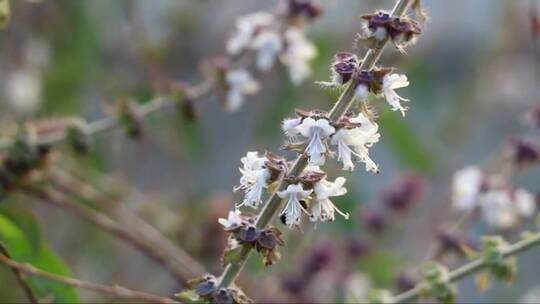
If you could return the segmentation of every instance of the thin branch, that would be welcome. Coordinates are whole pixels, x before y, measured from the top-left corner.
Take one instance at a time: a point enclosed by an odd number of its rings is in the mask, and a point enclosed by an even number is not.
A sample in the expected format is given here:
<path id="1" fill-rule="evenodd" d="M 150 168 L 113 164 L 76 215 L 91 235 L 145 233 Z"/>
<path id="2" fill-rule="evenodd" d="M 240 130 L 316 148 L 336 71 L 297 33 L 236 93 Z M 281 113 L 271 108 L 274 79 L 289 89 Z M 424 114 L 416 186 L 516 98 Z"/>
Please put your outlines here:
<path id="1" fill-rule="evenodd" d="M 268 199 L 264 205 L 264 208 L 259 215 L 256 222 L 256 228 L 265 228 L 277 212 L 283 200 L 276 193 L 283 190 L 288 186 L 282 177 L 279 182 L 279 186 Z M 220 278 L 219 288 L 227 288 L 234 282 L 246 261 L 252 248 L 244 245 L 237 260 L 228 264 L 225 268 Z M 329 114 L 329 119 L 333 121 L 337 120 L 350 109 L 355 99 L 353 94 L 358 83 L 353 79 L 346 88 L 332 108 Z M 361 70 L 370 70 L 374 67 L 381 55 L 388 41 L 388 38 L 377 44 L 375 48 L 369 50 L 365 55 L 359 68 Z M 308 163 L 308 159 L 305 151 L 295 160 L 293 165 L 289 171 L 284 176 L 298 176 L 306 167 Z M 392 16 L 403 16 L 412 0 L 398 0 L 392 12 Z"/>
<path id="2" fill-rule="evenodd" d="M 168 270 L 179 282 L 183 284 L 189 279 L 195 276 L 199 276 L 205 273 L 204 268 L 199 264 L 187 255 L 182 255 L 179 250 L 174 250 L 175 255 L 171 256 L 172 249 L 174 245 L 167 244 L 164 248 L 160 247 L 162 243 L 156 241 L 159 237 L 153 234 L 142 235 L 138 229 L 133 230 L 129 227 L 117 222 L 102 212 L 96 211 L 80 203 L 73 202 L 63 193 L 50 187 L 45 189 L 29 186 L 23 186 L 24 193 L 40 199 L 44 202 L 68 211 L 94 224 L 106 232 L 117 237 L 141 251 Z M 148 226 L 146 223 L 137 222 L 137 225 Z"/>
<path id="3" fill-rule="evenodd" d="M 30 302 L 30 303 L 35 304 L 39 303 L 31 288 L 26 281 L 23 274 L 18 268 L 7 265 L 11 269 L 15 276 L 18 284 L 20 285 Z M 0 255 L 2 255 L 8 259 L 12 259 L 11 258 L 6 248 L 0 243 Z"/>
<path id="4" fill-rule="evenodd" d="M 449 281 L 454 282 L 458 281 L 468 276 L 478 272 L 486 268 L 488 265 L 485 260 L 481 258 L 481 259 L 474 260 L 469 263 L 462 266 L 449 273 Z M 527 238 L 507 247 L 502 253 L 504 257 L 514 256 L 534 247 L 540 245 L 540 233 L 538 233 L 533 236 Z M 409 303 L 418 298 L 422 290 L 426 287 L 424 283 L 420 283 L 414 288 L 410 290 L 393 297 L 391 303 Z"/>
<path id="5" fill-rule="evenodd" d="M 87 282 L 76 279 L 55 274 L 44 271 L 27 264 L 18 263 L 3 254 L 0 254 L 0 261 L 13 269 L 15 269 L 20 273 L 41 277 L 45 279 L 58 282 L 63 284 L 80 288 L 125 299 L 137 300 L 141 300 L 153 303 L 164 303 L 168 304 L 173 303 L 181 303 L 169 298 L 133 290 L 118 285 L 108 286 Z"/>
<path id="6" fill-rule="evenodd" d="M 156 112 L 164 110 L 177 104 L 179 102 L 172 96 L 158 96 L 146 103 L 134 107 L 134 110 L 137 116 L 143 119 Z M 120 126 L 120 122 L 117 116 L 107 116 L 103 118 L 90 123 L 89 122 L 87 131 L 89 136 L 94 136 L 116 128 Z M 215 82 L 212 80 L 207 80 L 197 85 L 185 89 L 185 98 L 192 101 L 203 97 L 213 92 L 215 88 Z M 60 130 L 51 134 L 43 135 L 37 138 L 34 144 L 39 145 L 45 145 L 49 146 L 53 145 L 60 144 L 66 139 L 66 133 L 64 130 Z M 15 139 L 9 138 L 0 138 L 0 150 L 8 149 L 13 143 Z"/>
<path id="7" fill-rule="evenodd" d="M 143 238 L 145 242 L 152 243 L 152 247 L 160 250 L 162 258 L 165 262 L 162 266 L 170 268 L 172 273 L 177 273 L 186 268 L 187 272 L 183 270 L 183 281 L 195 276 L 198 276 L 206 273 L 205 268 L 198 262 L 192 256 L 163 235 L 154 227 L 133 213 L 130 209 L 126 208 L 108 196 L 103 194 L 92 186 L 76 177 L 60 169 L 52 167 L 48 171 L 52 182 L 62 189 L 62 191 L 91 202 L 97 203 L 103 209 L 110 210 L 126 231 L 136 234 L 138 238 Z M 185 276 L 189 273 L 189 277 Z M 162 263 L 163 261 L 157 261 Z"/>

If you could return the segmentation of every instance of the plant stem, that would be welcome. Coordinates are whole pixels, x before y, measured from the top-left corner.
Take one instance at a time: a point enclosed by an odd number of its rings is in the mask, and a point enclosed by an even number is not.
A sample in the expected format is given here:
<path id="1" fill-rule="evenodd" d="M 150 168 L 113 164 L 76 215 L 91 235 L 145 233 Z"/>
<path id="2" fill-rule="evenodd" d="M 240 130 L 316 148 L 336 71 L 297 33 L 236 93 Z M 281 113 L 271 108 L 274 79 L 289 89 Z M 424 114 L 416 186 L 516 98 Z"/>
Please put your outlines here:
<path id="1" fill-rule="evenodd" d="M 480 259 L 474 260 L 469 263 L 462 266 L 449 273 L 449 282 L 455 282 L 470 275 L 482 270 L 488 266 L 484 259 Z M 534 235 L 507 247 L 502 253 L 504 257 L 508 257 L 516 255 L 536 246 L 540 246 L 540 232 Z M 393 297 L 391 303 L 408 303 L 418 298 L 421 290 L 426 286 L 422 283 L 410 290 Z"/>
<path id="2" fill-rule="evenodd" d="M 144 118 L 158 111 L 164 110 L 177 104 L 179 102 L 172 96 L 159 96 L 146 103 L 135 107 L 135 112 L 140 118 Z M 88 124 L 88 135 L 97 135 L 116 128 L 120 126 L 120 122 L 117 116 L 107 116 L 103 118 L 92 122 Z M 197 85 L 185 89 L 186 99 L 193 100 L 201 98 L 213 92 L 215 88 L 215 84 L 213 80 L 207 80 Z M 34 144 L 39 145 L 54 145 L 62 143 L 66 138 L 66 133 L 64 129 L 53 133 L 44 135 L 39 137 Z M 0 138 L 0 150 L 8 149 L 13 144 L 14 140 L 11 138 Z"/>
<path id="3" fill-rule="evenodd" d="M 104 213 L 92 209 L 80 203 L 71 201 L 63 192 L 57 190 L 52 187 L 41 189 L 37 187 L 29 186 L 23 188 L 25 194 L 30 195 L 52 205 L 68 211 L 92 223 L 106 232 L 124 241 L 140 251 L 166 269 L 176 278 L 179 283 L 184 284 L 189 278 L 201 275 L 205 273 L 204 268 L 190 256 L 179 249 L 167 239 L 157 236 L 153 229 L 149 231 L 148 224 L 141 221 L 137 218 L 134 224 L 139 227 L 135 229 L 122 223 L 116 221 Z M 135 218 L 130 217 L 131 221 Z"/>
<path id="4" fill-rule="evenodd" d="M 30 275 L 41 277 L 45 279 L 62 283 L 66 285 L 73 286 L 80 288 L 121 298 L 142 301 L 153 303 L 162 303 L 166 304 L 177 303 L 181 303 L 169 298 L 133 290 L 118 285 L 108 286 L 87 282 L 76 279 L 55 274 L 43 271 L 28 264 L 21 264 L 0 253 L 0 262 L 5 264 L 11 268 L 23 273 Z"/>
<path id="5" fill-rule="evenodd" d="M 276 214 L 281 205 L 282 200 L 276 193 L 283 190 L 287 187 L 287 183 L 281 178 L 278 189 L 272 193 L 264 205 L 263 209 L 257 218 L 256 225 L 257 228 L 265 228 Z M 227 288 L 232 284 L 240 272 L 248 257 L 251 249 L 245 245 L 239 257 L 236 261 L 229 263 L 225 268 L 220 278 L 219 288 Z M 355 100 L 354 93 L 357 84 L 353 79 L 336 102 L 329 114 L 329 119 L 335 121 L 348 111 Z M 370 70 L 374 67 L 381 55 L 388 41 L 388 38 L 377 44 L 375 48 L 369 50 L 365 55 L 359 68 L 362 70 Z M 308 163 L 308 159 L 305 152 L 297 158 L 292 166 L 285 176 L 298 176 L 306 167 Z M 406 12 L 411 0 L 398 0 L 392 12 L 392 16 L 401 16 Z"/>
<path id="6" fill-rule="evenodd" d="M 20 270 L 15 267 L 9 266 L 8 264 L 8 266 L 12 271 L 15 276 L 18 283 L 21 287 L 26 295 L 30 303 L 35 304 L 35 303 L 39 303 L 31 288 L 26 281 L 26 280 L 23 274 Z M 0 255 L 2 255 L 9 259 L 11 259 L 11 258 L 6 248 L 0 243 Z"/>

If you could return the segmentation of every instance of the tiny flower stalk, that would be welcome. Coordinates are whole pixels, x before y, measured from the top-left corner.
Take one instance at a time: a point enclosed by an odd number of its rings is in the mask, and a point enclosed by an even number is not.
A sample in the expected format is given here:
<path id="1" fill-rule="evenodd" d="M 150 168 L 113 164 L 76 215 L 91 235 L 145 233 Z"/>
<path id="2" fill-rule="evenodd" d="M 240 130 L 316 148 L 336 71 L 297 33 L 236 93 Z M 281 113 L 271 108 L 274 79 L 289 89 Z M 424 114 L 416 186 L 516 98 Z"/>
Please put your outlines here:
<path id="1" fill-rule="evenodd" d="M 309 189 L 302 181 L 291 182 L 297 177 L 301 178 L 308 165 L 318 165 L 323 164 L 329 148 L 322 141 L 335 133 L 335 126 L 348 111 L 357 98 L 356 94 L 361 78 L 352 76 L 355 72 L 351 73 L 350 82 L 342 77 L 347 74 L 341 70 L 347 67 L 336 67 L 342 73 L 340 82 L 345 83 L 345 89 L 329 113 L 322 115 L 314 115 L 288 120 L 284 124 L 284 130 L 288 136 L 301 135 L 308 139 L 306 148 L 286 170 L 279 172 L 278 177 L 272 182 L 271 193 L 253 224 L 255 230 L 265 230 L 270 222 L 279 213 L 292 215 L 307 210 L 301 201 L 318 190 Z M 329 197 L 345 194 L 341 186 L 345 179 L 338 178 L 331 185 L 325 184 L 319 185 L 319 199 L 314 202 L 317 212 L 315 216 L 319 219 L 329 220 L 333 218 L 335 210 L 347 217 L 330 202 Z M 240 247 L 238 254 L 228 262 L 222 274 L 217 280 L 217 290 L 230 288 L 244 265 L 253 247 L 252 245 L 245 244 Z M 373 69 L 390 37 L 386 35 L 382 40 L 376 42 L 374 46 L 368 50 L 363 59 L 358 64 L 357 71 L 364 71 L 369 72 Z M 268 177 L 261 173 L 258 180 L 253 177 L 249 182 L 246 177 L 238 189 L 243 189 L 247 196 L 242 204 L 249 205 L 259 205 L 258 190 L 262 185 L 258 182 Z M 403 99 L 395 94 L 393 89 L 405 86 L 406 79 L 400 76 L 389 83 L 383 84 L 380 89 L 387 99 L 398 102 Z M 405 14 L 412 0 L 398 0 L 391 14 L 392 17 L 399 17 Z M 297 51 L 305 56 L 309 55 L 310 51 L 306 49 Z M 368 159 L 367 155 L 360 155 L 360 159 L 367 164 Z M 285 219 L 288 225 L 294 223 L 295 217 Z M 287 213 L 287 207 L 299 212 Z M 299 66 L 296 70 L 301 74 L 303 67 Z M 282 202 L 286 202 L 288 206 L 282 209 Z M 395 105 L 391 104 L 396 109 L 403 111 L 403 109 Z M 242 160 L 244 172 L 246 163 Z M 375 167 L 372 163 L 367 167 Z M 250 191 L 258 192 L 251 195 Z M 342 159 L 348 156 L 342 154 Z M 235 221 L 232 214 L 231 221 Z M 222 220 L 225 225 L 230 224 Z M 348 159 L 346 164 L 350 166 Z M 268 184 L 264 185 L 270 188 Z"/>

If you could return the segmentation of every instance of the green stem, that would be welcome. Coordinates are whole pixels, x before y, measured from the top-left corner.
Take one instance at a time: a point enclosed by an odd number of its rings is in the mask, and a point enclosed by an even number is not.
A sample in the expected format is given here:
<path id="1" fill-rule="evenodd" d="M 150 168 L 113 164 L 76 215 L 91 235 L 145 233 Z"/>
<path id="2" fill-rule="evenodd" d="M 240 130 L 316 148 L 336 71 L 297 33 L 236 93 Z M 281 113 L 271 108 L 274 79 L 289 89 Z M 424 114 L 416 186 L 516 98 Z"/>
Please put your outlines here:
<path id="1" fill-rule="evenodd" d="M 263 209 L 259 215 L 256 224 L 256 228 L 265 228 L 276 214 L 281 205 L 282 200 L 276 193 L 284 190 L 289 185 L 281 179 L 279 186 L 275 192 L 273 192 L 264 205 Z M 233 283 L 240 272 L 248 257 L 250 252 L 250 247 L 244 247 L 239 258 L 226 266 L 220 278 L 219 288 L 227 288 Z M 351 81 L 332 108 L 329 114 L 330 120 L 335 121 L 348 111 L 355 99 L 354 95 L 357 82 Z M 385 39 L 377 44 L 375 48 L 369 50 L 365 55 L 359 68 L 362 70 L 370 70 L 374 67 L 381 55 L 389 39 Z M 306 168 L 308 161 L 306 154 L 302 153 L 295 161 L 291 169 L 287 172 L 286 176 L 297 176 Z M 398 0 L 392 12 L 392 16 L 402 16 L 406 12 L 411 0 Z"/>
<path id="2" fill-rule="evenodd" d="M 486 268 L 487 264 L 484 259 L 477 259 L 456 269 L 449 273 L 449 281 L 454 282 L 458 281 L 470 275 L 478 272 Z M 536 246 L 540 246 L 540 233 L 535 234 L 535 235 L 522 240 L 506 248 L 503 252 L 503 257 L 508 257 L 516 255 Z M 426 285 L 422 283 L 410 290 L 393 297 L 391 303 L 409 303 L 418 298 L 422 290 Z"/>

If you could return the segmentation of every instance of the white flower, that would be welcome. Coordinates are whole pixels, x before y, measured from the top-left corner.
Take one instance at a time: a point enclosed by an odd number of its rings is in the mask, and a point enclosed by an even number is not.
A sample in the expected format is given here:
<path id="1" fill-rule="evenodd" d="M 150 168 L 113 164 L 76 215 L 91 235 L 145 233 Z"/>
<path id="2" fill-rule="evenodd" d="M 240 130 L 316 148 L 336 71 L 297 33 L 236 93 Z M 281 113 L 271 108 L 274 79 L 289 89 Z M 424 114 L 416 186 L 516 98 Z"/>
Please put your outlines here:
<path id="1" fill-rule="evenodd" d="M 242 105 L 244 101 L 244 95 L 251 95 L 256 93 L 259 89 L 259 84 L 247 71 L 243 70 L 231 70 L 226 73 L 226 81 L 228 86 L 228 90 L 226 96 L 226 109 L 229 111 L 235 111 L 239 109 Z"/>
<path id="2" fill-rule="evenodd" d="M 364 84 L 360 84 L 356 87 L 355 92 L 355 96 L 358 100 L 362 101 L 366 100 L 369 94 L 369 88 Z"/>
<path id="3" fill-rule="evenodd" d="M 291 119 L 285 119 L 282 124 L 282 128 L 285 134 L 290 137 L 293 137 L 300 134 L 300 133 L 297 129 L 297 127 L 301 124 L 302 120 L 301 118 L 295 118 Z"/>
<path id="4" fill-rule="evenodd" d="M 280 216 L 285 216 L 285 224 L 291 227 L 299 225 L 300 221 L 301 212 L 304 211 L 307 215 L 308 213 L 299 201 L 308 199 L 313 190 L 303 190 L 301 184 L 292 184 L 287 186 L 286 190 L 278 192 L 278 196 L 283 199 L 287 199 L 286 206 L 280 214 Z"/>
<path id="5" fill-rule="evenodd" d="M 41 74 L 38 69 L 29 67 L 21 68 L 6 75 L 6 78 L 4 90 L 6 99 L 14 110 L 22 114 L 26 114 L 35 110 L 39 105 L 41 101 L 42 89 L 42 81 Z"/>
<path id="6" fill-rule="evenodd" d="M 535 197 L 525 190 L 520 188 L 521 189 L 516 189 L 513 195 L 516 210 L 519 215 L 523 217 L 532 217 L 536 210 L 536 202 Z"/>
<path id="7" fill-rule="evenodd" d="M 483 194 L 479 198 L 479 203 L 482 209 L 482 215 L 485 222 L 491 227 L 498 229 L 507 229 L 512 227 L 518 222 L 519 218 L 514 207 L 509 191 L 505 189 L 499 189 L 497 190 L 493 190 Z"/>
<path id="8" fill-rule="evenodd" d="M 478 204 L 478 197 L 480 193 L 484 178 L 484 175 L 478 167 L 474 166 L 469 166 L 454 173 L 452 189 L 452 204 L 455 209 L 462 212 L 466 212 L 475 208 Z"/>
<path id="9" fill-rule="evenodd" d="M 482 214 L 484 219 L 488 225 L 498 229 L 506 229 L 511 228 L 517 224 L 520 218 L 524 218 L 533 216 L 536 210 L 535 199 L 530 193 L 523 189 L 518 189 L 514 190 L 509 188 L 503 188 L 501 189 L 491 190 L 484 194 L 480 195 L 479 201 L 482 208 Z"/>
<path id="10" fill-rule="evenodd" d="M 242 224 L 241 212 L 239 210 L 235 210 L 233 211 L 229 211 L 227 219 L 223 218 L 218 218 L 218 223 L 222 225 L 226 230 Z"/>
<path id="11" fill-rule="evenodd" d="M 281 38 L 278 32 L 274 31 L 267 30 L 263 31 L 255 37 L 251 46 L 255 50 L 257 51 L 256 64 L 257 68 L 262 71 L 266 71 L 270 69 L 273 65 L 277 56 L 281 51 L 283 47 L 283 43 Z"/>
<path id="12" fill-rule="evenodd" d="M 379 172 L 378 166 L 369 156 L 368 148 L 378 141 L 380 137 L 377 124 L 371 121 L 360 112 L 357 117 L 349 119 L 351 123 L 360 123 L 360 126 L 350 129 L 340 129 L 332 136 L 331 143 L 332 145 L 336 145 L 338 149 L 338 155 L 337 159 L 343 163 L 343 170 L 351 171 L 355 168 L 353 161 L 353 155 L 361 161 L 365 163 L 366 167 L 366 171 L 377 173 Z"/>
<path id="13" fill-rule="evenodd" d="M 393 111 L 397 111 L 397 110 L 401 111 L 402 115 L 405 116 L 406 109 L 401 105 L 400 101 L 410 101 L 398 95 L 395 91 L 395 89 L 406 87 L 410 84 L 405 75 L 390 74 L 383 77 L 383 85 L 382 92 L 388 103 L 391 107 Z"/>
<path id="14" fill-rule="evenodd" d="M 322 141 L 335 132 L 335 128 L 331 126 L 329 121 L 326 119 L 318 119 L 316 120 L 310 117 L 306 117 L 296 128 L 299 133 L 303 136 L 308 138 L 307 154 L 309 157 L 309 163 L 312 165 L 323 165 L 325 162 L 325 155 L 327 151 L 326 145 Z"/>
<path id="15" fill-rule="evenodd" d="M 235 207 L 238 208 L 244 206 L 248 206 L 256 209 L 262 202 L 263 189 L 267 187 L 267 184 L 270 177 L 270 171 L 265 167 L 266 157 L 259 157 L 257 152 L 248 152 L 246 156 L 241 158 L 241 160 L 243 167 L 239 169 L 242 174 L 240 181 L 240 185 L 234 188 L 235 191 L 241 189 L 245 191 L 245 195 L 243 201 Z"/>
<path id="16" fill-rule="evenodd" d="M 284 35 L 286 47 L 285 51 L 280 58 L 283 63 L 288 67 L 291 80 L 294 84 L 301 84 L 305 79 L 311 75 L 311 68 L 308 62 L 315 58 L 317 52 L 315 46 L 310 41 L 306 39 L 303 32 L 299 29 L 294 27 L 291 27 L 286 30 Z"/>
<path id="17" fill-rule="evenodd" d="M 368 296 L 371 289 L 372 291 L 372 284 L 368 276 L 360 272 L 356 272 L 349 275 L 346 279 L 344 283 L 344 294 L 346 303 L 366 303 L 370 302 Z"/>
<path id="18" fill-rule="evenodd" d="M 349 214 L 341 211 L 331 202 L 330 197 L 339 196 L 346 194 L 348 190 L 343 186 L 347 180 L 343 177 L 339 177 L 333 182 L 323 179 L 314 185 L 314 191 L 315 195 L 311 210 L 311 215 L 310 219 L 313 221 L 331 221 L 335 220 L 334 211 L 336 211 L 346 219 L 349 219 Z"/>
<path id="19" fill-rule="evenodd" d="M 269 13 L 265 12 L 259 12 L 238 18 L 236 22 L 236 31 L 232 37 L 227 41 L 226 47 L 228 53 L 232 55 L 236 55 L 251 45 L 254 36 L 258 28 L 270 26 L 275 20 L 273 15 Z"/>

